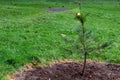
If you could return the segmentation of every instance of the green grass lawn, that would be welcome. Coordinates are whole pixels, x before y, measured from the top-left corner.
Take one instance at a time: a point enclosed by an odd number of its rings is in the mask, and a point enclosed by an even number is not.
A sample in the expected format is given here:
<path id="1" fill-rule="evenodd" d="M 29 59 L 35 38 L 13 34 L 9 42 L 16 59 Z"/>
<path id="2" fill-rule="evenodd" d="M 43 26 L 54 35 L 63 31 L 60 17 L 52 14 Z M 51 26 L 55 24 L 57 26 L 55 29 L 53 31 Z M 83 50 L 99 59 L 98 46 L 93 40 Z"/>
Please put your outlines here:
<path id="1" fill-rule="evenodd" d="M 30 0 L 32 1 L 26 0 L 5 0 L 1 0 L 0 3 L 0 74 L 0 80 L 7 80 L 6 75 L 14 72 L 19 69 L 26 64 L 30 63 L 34 61 L 39 61 L 41 65 L 45 65 L 56 60 L 72 59 L 78 61 L 83 59 L 83 58 L 82 54 L 73 54 L 71 55 L 60 48 L 63 46 L 66 46 L 65 42 L 61 39 L 60 34 L 65 34 L 68 36 L 73 37 L 77 35 L 74 32 L 75 30 L 79 25 L 78 21 L 75 18 L 76 13 L 79 12 L 79 8 L 77 6 L 64 3 L 49 2 L 45 2 L 41 1 L 35 2 L 35 0 Z M 86 27 L 93 30 L 100 40 L 101 43 L 111 40 L 114 41 L 114 42 L 111 49 L 106 50 L 101 54 L 97 57 L 94 55 L 89 55 L 89 59 L 95 60 L 98 61 L 102 61 L 112 63 L 120 63 L 120 33 L 120 5 L 117 3 L 98 3 L 94 4 L 83 4 L 82 7 L 82 11 L 85 13 L 89 12 L 90 14 L 87 19 Z M 62 12 L 54 13 L 50 13 L 52 12 L 43 9 L 43 8 L 47 8 L 51 6 L 54 7 L 59 7 L 64 6 L 68 8 L 72 8 L 71 10 Z"/>

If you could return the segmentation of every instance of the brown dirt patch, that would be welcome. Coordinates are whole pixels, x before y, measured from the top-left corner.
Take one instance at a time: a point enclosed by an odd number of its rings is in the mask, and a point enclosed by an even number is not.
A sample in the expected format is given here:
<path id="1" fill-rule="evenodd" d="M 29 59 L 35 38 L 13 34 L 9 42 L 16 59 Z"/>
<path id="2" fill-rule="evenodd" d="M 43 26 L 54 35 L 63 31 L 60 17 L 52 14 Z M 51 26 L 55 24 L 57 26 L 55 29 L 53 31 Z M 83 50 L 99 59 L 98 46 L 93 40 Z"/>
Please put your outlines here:
<path id="1" fill-rule="evenodd" d="M 72 62 L 68 62 L 64 63 L 51 65 L 47 67 L 38 67 L 34 69 L 29 70 L 17 73 L 14 77 L 14 80 L 120 80 L 120 65 L 112 64 L 99 63 L 95 62 L 88 62 L 87 65 L 86 69 L 85 74 L 84 76 L 79 75 L 79 74 L 82 70 L 83 65 L 82 63 Z"/>

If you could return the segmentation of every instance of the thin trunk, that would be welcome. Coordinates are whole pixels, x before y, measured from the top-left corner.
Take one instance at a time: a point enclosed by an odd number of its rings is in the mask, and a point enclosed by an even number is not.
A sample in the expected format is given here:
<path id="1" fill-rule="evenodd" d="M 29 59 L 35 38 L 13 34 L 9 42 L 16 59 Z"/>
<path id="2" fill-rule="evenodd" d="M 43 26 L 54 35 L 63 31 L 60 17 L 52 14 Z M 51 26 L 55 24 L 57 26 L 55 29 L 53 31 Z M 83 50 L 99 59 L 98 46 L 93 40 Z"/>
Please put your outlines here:
<path id="1" fill-rule="evenodd" d="M 84 65 L 82 71 L 81 76 L 83 76 L 85 72 L 86 65 L 87 53 L 84 53 Z"/>
<path id="2" fill-rule="evenodd" d="M 82 27 L 83 31 L 82 29 L 83 33 L 82 31 L 83 37 L 82 35 L 83 39 L 82 42 L 84 54 L 84 65 L 82 71 L 81 76 L 83 76 L 85 71 L 86 65 L 87 54 L 86 49 L 86 45 L 85 41 L 86 43 L 85 38 L 85 30 L 84 23 L 82 23 Z"/>

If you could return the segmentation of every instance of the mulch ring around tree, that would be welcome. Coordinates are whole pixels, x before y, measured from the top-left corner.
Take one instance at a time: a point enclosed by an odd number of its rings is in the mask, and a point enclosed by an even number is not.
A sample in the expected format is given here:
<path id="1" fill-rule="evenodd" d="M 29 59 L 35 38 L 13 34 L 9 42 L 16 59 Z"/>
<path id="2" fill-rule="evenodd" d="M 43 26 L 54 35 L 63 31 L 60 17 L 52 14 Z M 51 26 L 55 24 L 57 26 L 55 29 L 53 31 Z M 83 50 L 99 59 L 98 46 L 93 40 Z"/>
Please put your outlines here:
<path id="1" fill-rule="evenodd" d="M 95 62 L 91 61 L 93 62 L 87 62 L 86 71 L 85 69 L 85 73 L 82 77 L 80 74 L 82 70 L 83 66 L 83 63 L 81 62 L 72 62 L 58 63 L 45 67 L 39 67 L 28 70 L 25 70 L 14 75 L 14 79 L 12 80 L 120 80 L 120 65 L 116 64 L 111 64 L 103 63 Z"/>

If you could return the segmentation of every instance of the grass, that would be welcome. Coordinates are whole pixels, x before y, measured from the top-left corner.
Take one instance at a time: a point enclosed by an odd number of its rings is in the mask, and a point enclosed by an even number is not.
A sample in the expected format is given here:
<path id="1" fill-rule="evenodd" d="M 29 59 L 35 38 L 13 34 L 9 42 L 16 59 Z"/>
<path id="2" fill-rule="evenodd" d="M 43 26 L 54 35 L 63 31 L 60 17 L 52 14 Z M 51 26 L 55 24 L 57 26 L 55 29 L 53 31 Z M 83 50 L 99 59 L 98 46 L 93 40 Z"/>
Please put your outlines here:
<path id="1" fill-rule="evenodd" d="M 75 14 L 80 11 L 79 10 L 75 5 L 71 5 L 64 3 L 60 3 L 56 4 L 55 2 L 48 2 L 40 1 L 36 2 L 31 0 L 32 1 L 22 0 L 24 1 L 18 0 L 14 1 L 14 4 L 12 1 L 14 0 L 10 0 L 4 1 L 6 0 L 0 0 L 0 74 L 0 80 L 7 80 L 6 75 L 14 72 L 24 65 L 32 62 L 36 60 L 40 62 L 40 65 L 45 65 L 56 60 L 72 59 L 78 61 L 83 59 L 82 54 L 75 54 L 69 55 L 68 53 L 61 49 L 62 46 L 66 46 L 66 45 L 62 39 L 61 40 L 60 34 L 65 34 L 72 37 L 77 36 L 74 32 L 77 27 L 79 24 L 75 18 Z M 95 60 L 98 61 L 103 61 L 111 63 L 120 63 L 120 46 L 120 31 L 119 33 L 120 27 L 119 28 L 120 22 L 120 18 L 119 14 L 120 6 L 118 3 L 113 3 L 112 5 L 109 3 L 103 3 L 97 4 L 84 4 L 82 5 L 82 9 L 85 13 L 89 12 L 91 14 L 90 15 L 87 19 L 86 27 L 87 27 L 93 30 L 96 34 L 100 40 L 100 42 L 104 42 L 106 41 L 113 40 L 114 42 L 113 47 L 110 49 L 105 51 L 97 57 L 94 55 L 89 55 L 89 59 Z M 52 7 L 60 7 L 64 5 L 65 5 L 65 7 L 73 8 L 72 10 L 63 12 L 56 13 L 52 13 L 42 9 L 50 6 L 52 5 Z"/>

